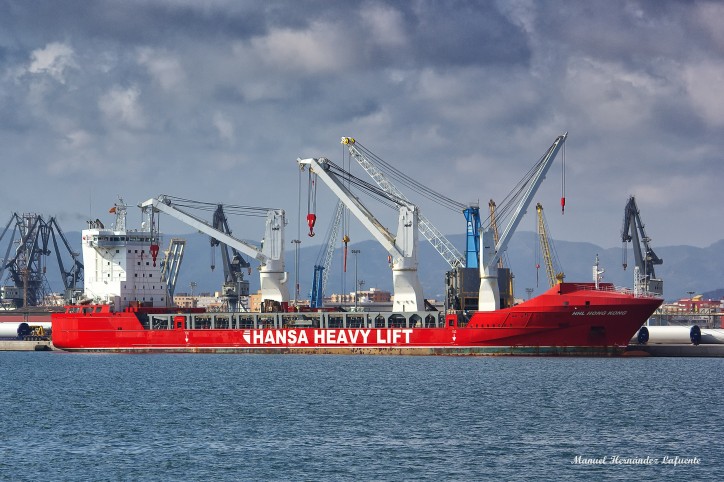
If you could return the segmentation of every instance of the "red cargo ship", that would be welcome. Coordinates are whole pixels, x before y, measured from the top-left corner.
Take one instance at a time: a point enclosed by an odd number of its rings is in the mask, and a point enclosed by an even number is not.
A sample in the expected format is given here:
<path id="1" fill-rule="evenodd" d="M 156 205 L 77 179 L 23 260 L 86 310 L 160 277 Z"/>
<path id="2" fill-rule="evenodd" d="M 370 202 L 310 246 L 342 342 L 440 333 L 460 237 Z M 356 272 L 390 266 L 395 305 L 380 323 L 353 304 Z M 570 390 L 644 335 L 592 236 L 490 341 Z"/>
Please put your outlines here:
<path id="1" fill-rule="evenodd" d="M 136 352 L 290 353 L 352 353 L 429 355 L 433 354 L 482 355 L 528 354 L 535 355 L 620 355 L 630 339 L 662 302 L 660 298 L 636 295 L 626 290 L 618 290 L 608 283 L 561 283 L 539 296 L 515 306 L 490 312 L 474 312 L 469 319 L 458 313 L 443 316 L 437 312 L 403 313 L 366 312 L 248 313 L 206 313 L 200 310 L 193 312 L 159 308 L 130 307 L 115 313 L 109 304 L 66 307 L 66 312 L 53 315 L 53 343 L 57 348 L 72 351 Z"/>

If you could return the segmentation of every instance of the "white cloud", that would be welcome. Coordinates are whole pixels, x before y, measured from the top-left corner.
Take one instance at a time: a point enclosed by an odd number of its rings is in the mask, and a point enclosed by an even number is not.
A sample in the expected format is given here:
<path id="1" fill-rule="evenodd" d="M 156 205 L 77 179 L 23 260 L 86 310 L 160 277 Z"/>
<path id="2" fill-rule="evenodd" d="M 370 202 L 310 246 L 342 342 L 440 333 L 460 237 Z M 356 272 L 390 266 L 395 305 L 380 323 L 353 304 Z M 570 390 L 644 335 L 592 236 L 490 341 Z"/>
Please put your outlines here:
<path id="1" fill-rule="evenodd" d="M 308 74 L 318 74 L 340 70 L 352 62 L 351 57 L 353 53 L 349 48 L 349 43 L 344 32 L 335 25 L 316 22 L 307 30 L 273 29 L 265 36 L 252 39 L 251 44 L 237 44 L 234 51 L 238 54 L 250 54 L 257 58 L 259 63 L 281 70 L 288 70 Z"/>
<path id="2" fill-rule="evenodd" d="M 694 18 L 700 23 L 699 27 L 708 33 L 717 45 L 720 51 L 724 52 L 724 30 L 721 25 L 724 25 L 724 5 L 720 2 L 705 2 L 692 5 L 694 12 Z"/>
<path id="3" fill-rule="evenodd" d="M 637 128 L 646 123 L 653 101 L 660 95 L 664 95 L 666 87 L 658 80 L 640 71 L 628 71 L 623 65 L 590 58 L 578 58 L 570 61 L 566 75 L 565 100 L 571 105 L 577 105 L 592 123 L 602 130 L 615 131 Z"/>
<path id="4" fill-rule="evenodd" d="M 83 129 L 78 129 L 66 134 L 65 139 L 65 146 L 69 149 L 81 149 L 89 146 L 93 139 L 91 134 Z"/>
<path id="5" fill-rule="evenodd" d="M 139 50 L 137 58 L 139 63 L 147 68 L 153 79 L 160 85 L 163 90 L 168 91 L 175 90 L 185 82 L 185 75 L 180 62 L 174 55 L 149 48 L 143 48 Z"/>
<path id="6" fill-rule="evenodd" d="M 34 50 L 31 54 L 32 60 L 27 70 L 31 73 L 36 74 L 47 74 L 56 80 L 61 83 L 65 83 L 65 74 L 66 70 L 76 66 L 74 59 L 74 51 L 70 46 L 62 43 L 54 42 L 48 44 L 42 49 Z"/>
<path id="7" fill-rule="evenodd" d="M 393 8 L 384 5 L 377 4 L 361 9 L 360 14 L 361 20 L 365 27 L 371 41 L 383 46 L 400 46 L 406 44 L 406 38 L 404 34 L 404 25 L 401 13 Z"/>
<path id="8" fill-rule="evenodd" d="M 143 128 L 146 124 L 146 122 L 142 107 L 139 102 L 140 90 L 137 86 L 133 86 L 126 89 L 115 87 L 100 98 L 98 104 L 100 109 L 110 123 L 118 123 L 133 129 Z"/>
<path id="9" fill-rule="evenodd" d="M 709 61 L 687 66 L 684 72 L 688 93 L 692 103 L 704 120 L 715 127 L 724 127 L 724 63 L 716 60 Z"/>
<path id="10" fill-rule="evenodd" d="M 213 124 L 216 129 L 220 139 L 226 142 L 230 143 L 234 142 L 235 134 L 234 126 L 232 122 L 228 117 L 223 114 L 219 112 L 215 112 L 213 116 Z"/>
<path id="11" fill-rule="evenodd" d="M 704 174 L 698 173 L 681 175 L 670 175 L 664 178 L 657 177 L 649 182 L 637 184 L 632 187 L 631 192 L 635 193 L 637 199 L 646 204 L 660 208 L 679 208 L 683 206 L 697 206 L 707 204 L 708 193 L 718 192 L 718 180 Z M 689 189 L 690 186 L 696 186 L 696 189 Z"/>

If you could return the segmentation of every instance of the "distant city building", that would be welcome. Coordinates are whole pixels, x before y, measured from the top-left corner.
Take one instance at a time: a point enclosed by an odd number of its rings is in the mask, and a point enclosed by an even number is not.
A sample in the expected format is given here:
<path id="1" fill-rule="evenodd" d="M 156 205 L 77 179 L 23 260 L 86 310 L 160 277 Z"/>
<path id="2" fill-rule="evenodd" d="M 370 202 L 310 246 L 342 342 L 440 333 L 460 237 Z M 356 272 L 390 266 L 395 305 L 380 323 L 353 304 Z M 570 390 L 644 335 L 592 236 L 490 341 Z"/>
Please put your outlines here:
<path id="1" fill-rule="evenodd" d="M 392 301 L 392 297 L 390 292 L 378 289 L 379 288 L 371 288 L 368 290 L 355 292 L 351 292 L 347 294 L 333 294 L 324 300 L 332 304 L 349 304 L 355 302 L 355 296 L 359 296 L 358 303 L 388 303 Z"/>
<path id="2" fill-rule="evenodd" d="M 221 311 L 223 308 L 223 303 L 220 297 L 220 292 L 213 293 L 215 294 L 207 293 L 202 293 L 198 295 L 194 294 L 193 296 L 186 293 L 179 293 L 173 297 L 174 304 L 180 308 L 205 308 L 210 311 Z"/>
<path id="3" fill-rule="evenodd" d="M 685 324 L 687 325 L 696 324 L 702 327 L 720 327 L 724 328 L 724 299 L 720 300 L 703 299 L 702 295 L 697 295 L 690 298 L 683 298 L 671 303 L 664 304 L 658 311 L 663 321 L 667 324 Z"/>

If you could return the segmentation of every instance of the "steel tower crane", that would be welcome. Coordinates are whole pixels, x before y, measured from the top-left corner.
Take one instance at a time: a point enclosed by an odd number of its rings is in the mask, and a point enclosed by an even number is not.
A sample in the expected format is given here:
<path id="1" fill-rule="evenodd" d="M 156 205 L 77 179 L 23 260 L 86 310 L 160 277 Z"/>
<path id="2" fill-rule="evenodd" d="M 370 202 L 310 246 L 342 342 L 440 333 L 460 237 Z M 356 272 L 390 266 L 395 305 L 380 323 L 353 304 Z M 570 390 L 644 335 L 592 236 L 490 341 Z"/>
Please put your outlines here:
<path id="1" fill-rule="evenodd" d="M 453 269 L 465 266 L 466 262 L 465 258 L 443 234 L 422 214 L 418 212 L 418 227 L 420 232 L 432 245 L 445 260 Z M 399 189 L 387 179 L 380 169 L 366 156 L 358 149 L 354 138 L 348 137 L 341 137 L 341 143 L 347 146 L 350 153 L 360 165 L 384 191 L 398 198 L 410 202 Z"/>
<path id="2" fill-rule="evenodd" d="M 501 303 L 498 282 L 498 261 L 507 248 L 508 244 L 534 196 L 553 162 L 557 154 L 564 144 L 567 137 L 567 132 L 558 137 L 541 158 L 521 191 L 520 200 L 497 244 L 494 240 L 494 232 L 490 226 L 484 229 L 481 238 L 480 254 L 481 258 L 479 304 L 479 311 L 494 311 L 500 308 Z"/>
<path id="3" fill-rule="evenodd" d="M 663 260 L 656 255 L 649 244 L 651 238 L 646 235 L 644 224 L 642 223 L 639 210 L 636 204 L 634 196 L 630 196 L 626 206 L 625 211 L 622 232 L 623 254 L 623 265 L 624 271 L 627 267 L 627 248 L 626 243 L 631 241 L 634 254 L 635 266 L 638 271 L 638 275 L 635 280 L 635 288 L 639 287 L 647 292 L 659 295 L 663 295 L 663 280 L 656 278 L 654 266 L 663 264 Z"/>
<path id="4" fill-rule="evenodd" d="M 418 208 L 404 199 L 397 198 L 386 193 L 388 198 L 398 204 L 399 208 L 398 228 L 396 236 L 389 232 L 346 186 L 339 177 L 343 176 L 345 181 L 351 180 L 352 176 L 325 158 L 296 159 L 302 169 L 308 166 L 334 193 L 348 207 L 350 211 L 388 252 L 392 259 L 393 285 L 394 295 L 393 312 L 424 311 L 424 301 L 417 271 L 417 258 Z M 333 172 L 333 168 L 338 172 Z"/>
<path id="5" fill-rule="evenodd" d="M 163 212 L 239 251 L 258 260 L 260 264 L 260 279 L 262 300 L 271 300 L 275 302 L 284 303 L 289 301 L 288 289 L 286 284 L 288 276 L 284 268 L 284 227 L 286 223 L 284 211 L 279 209 L 271 209 L 267 211 L 265 232 L 261 248 L 255 246 L 250 243 L 243 241 L 215 228 L 204 221 L 179 209 L 172 201 L 171 197 L 162 195 L 143 202 L 139 207 L 150 213 L 153 234 L 153 214 L 157 212 Z"/>
<path id="6" fill-rule="evenodd" d="M 335 249 L 335 244 L 343 216 L 344 208 L 344 203 L 340 200 L 338 200 L 333 220 L 326 241 L 323 245 L 323 250 L 317 263 L 314 267 L 314 274 L 310 302 L 311 308 L 322 308 L 327 284 L 329 270 Z"/>

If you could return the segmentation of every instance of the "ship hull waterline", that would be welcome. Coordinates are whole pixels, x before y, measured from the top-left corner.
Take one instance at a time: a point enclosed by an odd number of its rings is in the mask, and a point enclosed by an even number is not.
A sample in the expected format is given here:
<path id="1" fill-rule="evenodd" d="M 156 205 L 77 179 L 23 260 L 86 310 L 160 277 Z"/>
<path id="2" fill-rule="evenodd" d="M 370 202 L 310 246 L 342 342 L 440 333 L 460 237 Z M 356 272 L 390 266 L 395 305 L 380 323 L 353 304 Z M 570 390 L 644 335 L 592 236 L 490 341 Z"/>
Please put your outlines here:
<path id="1" fill-rule="evenodd" d="M 251 325 L 242 326 L 240 314 L 229 314 L 224 328 L 197 325 L 189 314 L 168 312 L 168 323 L 160 327 L 147 321 L 159 314 L 129 310 L 117 313 L 101 307 L 69 309 L 64 313 L 53 315 L 53 343 L 57 348 L 68 351 L 134 353 L 167 352 L 192 353 L 261 353 L 421 355 L 510 355 L 615 356 L 623 354 L 631 337 L 661 303 L 661 299 L 637 297 L 608 290 L 595 290 L 588 286 L 559 286 L 540 296 L 516 306 L 491 312 L 476 312 L 469 316 L 449 314 L 431 327 L 425 327 L 422 319 L 405 319 L 402 314 L 380 313 L 369 314 L 361 325 L 351 327 L 346 320 L 356 315 L 348 313 L 318 315 L 313 313 L 287 313 L 275 315 L 276 322 L 267 322 L 258 317 Z M 332 319 L 345 319 L 341 326 L 331 326 Z M 298 323 L 315 324 L 308 327 L 299 327 Z"/>

